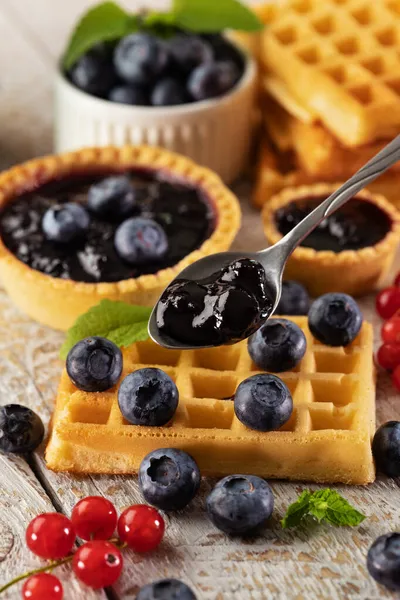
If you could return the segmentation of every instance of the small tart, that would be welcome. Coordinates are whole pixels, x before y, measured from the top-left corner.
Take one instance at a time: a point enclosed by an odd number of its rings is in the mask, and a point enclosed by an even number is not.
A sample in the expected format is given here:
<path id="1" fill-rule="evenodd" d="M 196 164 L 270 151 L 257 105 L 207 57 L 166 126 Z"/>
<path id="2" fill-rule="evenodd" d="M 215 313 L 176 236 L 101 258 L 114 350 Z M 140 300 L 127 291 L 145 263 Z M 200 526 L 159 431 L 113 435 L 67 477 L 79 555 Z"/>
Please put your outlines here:
<path id="1" fill-rule="evenodd" d="M 309 237 L 293 253 L 289 259 L 285 271 L 285 278 L 300 281 L 306 286 L 311 295 L 317 296 L 330 292 L 343 292 L 356 296 L 368 293 L 380 286 L 392 266 L 400 239 L 400 214 L 382 195 L 375 195 L 363 189 L 355 198 L 330 217 L 338 219 L 329 225 L 324 239 L 324 230 L 320 229 L 313 238 Z M 317 184 L 288 188 L 277 194 L 264 206 L 262 213 L 264 231 L 270 244 L 276 244 L 292 226 L 288 227 L 288 222 L 291 217 L 291 210 L 304 210 L 304 206 L 312 206 L 320 202 L 337 189 L 339 184 Z M 371 223 L 371 244 L 368 244 L 368 235 L 365 231 L 366 223 Z M 286 223 L 286 229 L 281 223 Z M 357 213 L 361 220 L 358 222 Z"/>
<path id="2" fill-rule="evenodd" d="M 33 192 L 46 184 L 96 174 L 103 176 L 135 170 L 159 173 L 200 191 L 214 214 L 213 230 L 198 248 L 188 254 L 174 265 L 151 274 L 145 274 L 114 282 L 100 282 L 90 283 L 51 276 L 33 268 L 19 259 L 4 243 L 4 239 L 0 236 L 0 277 L 7 292 L 18 307 L 34 319 L 46 325 L 62 330 L 68 329 L 78 316 L 103 299 L 107 299 L 150 306 L 154 304 L 165 287 L 183 268 L 206 255 L 227 250 L 230 246 L 240 226 L 241 216 L 238 200 L 224 185 L 218 176 L 211 171 L 197 165 L 187 158 L 160 148 L 143 146 L 127 146 L 119 148 L 115 147 L 93 148 L 35 159 L 14 167 L 0 175 L 0 212 L 24 194 Z"/>

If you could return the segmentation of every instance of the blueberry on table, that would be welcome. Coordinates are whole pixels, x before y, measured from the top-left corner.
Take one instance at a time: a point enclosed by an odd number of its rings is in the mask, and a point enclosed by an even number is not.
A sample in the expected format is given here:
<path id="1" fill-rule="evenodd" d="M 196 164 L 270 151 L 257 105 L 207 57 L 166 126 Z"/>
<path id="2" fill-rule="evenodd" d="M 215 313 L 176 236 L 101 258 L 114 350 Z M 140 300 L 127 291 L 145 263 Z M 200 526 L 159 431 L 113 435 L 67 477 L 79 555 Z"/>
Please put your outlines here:
<path id="1" fill-rule="evenodd" d="M 163 579 L 146 585 L 139 590 L 136 600 L 196 600 L 196 596 L 186 584 L 176 579 Z"/>
<path id="2" fill-rule="evenodd" d="M 84 391 L 91 392 L 101 392 L 109 389 L 115 385 L 121 376 L 123 363 L 122 354 L 120 350 L 113 342 L 101 337 L 89 337 L 78 342 L 68 353 L 66 364 L 67 373 L 75 386 Z"/>
<path id="3" fill-rule="evenodd" d="M 88 207 L 90 211 L 101 217 L 119 219 L 125 217 L 133 212 L 136 204 L 135 195 L 135 191 L 129 178 L 125 175 L 117 175 L 107 177 L 91 185 L 88 192 Z"/>
<path id="4" fill-rule="evenodd" d="M 274 506 L 274 498 L 270 487 L 266 481 L 259 477 L 251 475 L 229 475 L 218 482 L 207 498 L 206 505 L 208 516 L 217 528 L 228 534 L 239 535 L 254 533 L 262 527 L 271 516 Z"/>
<path id="5" fill-rule="evenodd" d="M 193 70 L 189 77 L 187 85 L 190 95 L 197 101 L 209 99 L 220 96 L 230 90 L 234 86 L 238 79 L 239 75 L 236 65 L 230 61 L 221 61 L 202 65 Z"/>
<path id="6" fill-rule="evenodd" d="M 182 509 L 194 498 L 200 485 L 201 476 L 198 466 L 192 457 L 181 449 L 165 448 L 150 452 L 142 461 L 139 471 L 139 486 L 146 502 L 162 510 L 171 511 Z"/>
<path id="7" fill-rule="evenodd" d="M 320 297 L 313 302 L 310 308 L 308 316 L 308 323 L 311 332 L 316 339 L 325 344 L 331 346 L 346 346 L 353 342 L 361 328 L 363 320 L 362 314 L 356 302 L 351 296 L 341 293 L 329 293 Z"/>
<path id="8" fill-rule="evenodd" d="M 44 426 L 39 416 L 33 411 L 27 407 L 16 404 L 10 404 L 0 407 L 0 451 L 8 453 L 25 453 L 33 451 L 42 441 L 44 436 Z"/>
<path id="9" fill-rule="evenodd" d="M 157 261 L 163 259 L 168 250 L 168 240 L 164 230 L 160 225 L 151 219 L 140 217 L 135 217 L 125 221 L 120 225 L 116 231 L 114 240 L 115 248 L 120 257 L 130 264 L 135 265 L 139 265 Z"/>
<path id="10" fill-rule="evenodd" d="M 123 38 L 116 47 L 114 54 L 114 63 L 117 73 L 122 79 L 128 83 L 142 85 L 150 85 L 156 80 L 163 75 L 168 65 L 170 59 L 166 44 L 154 36 L 146 33 L 134 33 Z"/>
<path id="11" fill-rule="evenodd" d="M 146 90 L 138 86 L 118 85 L 120 86 L 113 87 L 109 93 L 108 99 L 113 102 L 131 105 L 140 106 L 148 106 L 150 103 L 148 94 Z"/>
<path id="12" fill-rule="evenodd" d="M 211 44 L 197 35 L 191 35 L 179 34 L 168 40 L 168 49 L 173 59 L 175 64 L 183 74 L 188 75 L 197 67 L 205 63 L 209 63 L 213 60 L 214 54 Z"/>
<path id="13" fill-rule="evenodd" d="M 49 207 L 43 216 L 42 223 L 43 233 L 48 240 L 63 244 L 71 243 L 83 237 L 89 227 L 90 222 L 90 218 L 88 213 L 84 207 L 76 203 L 70 202 L 71 203 L 59 204 Z"/>
<path id="14" fill-rule="evenodd" d="M 293 369 L 302 359 L 306 351 L 307 344 L 305 336 L 303 332 L 298 325 L 286 319 L 271 318 L 248 339 L 248 351 L 255 364 L 262 370 L 274 372 L 283 372 Z"/>
<path id="15" fill-rule="evenodd" d="M 127 375 L 121 384 L 118 393 L 118 401 L 121 412 L 125 419 L 131 423 L 136 425 L 153 426 L 160 426 L 164 425 L 170 421 L 174 415 L 178 404 L 179 395 L 178 390 L 173 380 L 163 371 L 157 368 L 143 368 Z"/>
<path id="16" fill-rule="evenodd" d="M 154 106 L 168 106 L 184 104 L 190 102 L 190 98 L 183 83 L 177 79 L 171 77 L 167 77 L 160 80 L 155 86 L 151 94 L 151 104 Z"/>
<path id="17" fill-rule="evenodd" d="M 81 90 L 89 94 L 102 97 L 106 96 L 115 83 L 116 77 L 112 62 L 108 52 L 103 45 L 101 45 L 92 49 L 81 57 L 75 64 L 69 72 L 69 76 L 72 82 Z"/>
<path id="18" fill-rule="evenodd" d="M 389 421 L 378 428 L 374 436 L 372 446 L 372 450 L 376 465 L 377 470 L 385 474 L 390 477 L 396 477 L 400 476 L 400 421 Z"/>
<path id="19" fill-rule="evenodd" d="M 266 374 L 257 374 L 246 379 L 240 383 L 235 393 L 234 400 L 234 408 L 237 418 L 245 425 L 251 429 L 262 431 L 270 431 L 277 430 L 289 420 L 293 410 L 293 401 L 289 390 L 283 381 L 274 375 Z"/>
<path id="20" fill-rule="evenodd" d="M 392 590 L 400 590 L 400 533 L 390 533 L 378 537 L 369 549 L 367 557 L 367 567 L 370 574 L 377 582 Z"/>
<path id="21" fill-rule="evenodd" d="M 275 314 L 280 315 L 296 316 L 307 315 L 310 307 L 310 298 L 307 291 L 303 285 L 295 281 L 288 280 L 282 282 L 282 292 L 280 300 L 275 312 Z"/>

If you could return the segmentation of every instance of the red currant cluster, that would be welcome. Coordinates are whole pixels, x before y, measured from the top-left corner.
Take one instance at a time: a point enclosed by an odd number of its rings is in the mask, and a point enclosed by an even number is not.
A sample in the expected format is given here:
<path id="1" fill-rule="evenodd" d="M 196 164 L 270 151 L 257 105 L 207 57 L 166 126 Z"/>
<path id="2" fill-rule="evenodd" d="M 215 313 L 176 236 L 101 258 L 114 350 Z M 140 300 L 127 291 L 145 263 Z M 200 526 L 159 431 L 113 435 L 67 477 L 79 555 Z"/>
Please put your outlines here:
<path id="1" fill-rule="evenodd" d="M 376 298 L 376 308 L 378 313 L 385 321 L 382 326 L 381 335 L 383 343 L 380 347 L 377 353 L 377 361 L 380 366 L 385 369 L 392 372 L 392 380 L 396 389 L 400 391 L 400 272 L 396 278 L 393 285 L 381 291 Z"/>
<path id="2" fill-rule="evenodd" d="M 119 517 L 113 504 L 108 500 L 100 496 L 91 496 L 83 499 L 76 504 L 70 518 L 58 513 L 47 513 L 39 515 L 30 522 L 26 531 L 26 543 L 30 550 L 39 557 L 55 561 L 42 568 L 19 577 L 5 587 L 26 578 L 22 592 L 22 597 L 27 600 L 60 600 L 64 597 L 62 585 L 57 577 L 46 572 L 61 564 L 71 561 L 73 570 L 78 579 L 87 585 L 95 589 L 113 585 L 120 576 L 123 565 L 123 559 L 120 548 L 128 547 L 138 552 L 147 552 L 155 549 L 161 542 L 165 528 L 164 520 L 157 510 L 147 505 L 133 505 L 123 511 Z M 77 536 L 85 541 L 76 551 L 72 552 Z M 118 538 L 110 539 L 117 527 Z"/>

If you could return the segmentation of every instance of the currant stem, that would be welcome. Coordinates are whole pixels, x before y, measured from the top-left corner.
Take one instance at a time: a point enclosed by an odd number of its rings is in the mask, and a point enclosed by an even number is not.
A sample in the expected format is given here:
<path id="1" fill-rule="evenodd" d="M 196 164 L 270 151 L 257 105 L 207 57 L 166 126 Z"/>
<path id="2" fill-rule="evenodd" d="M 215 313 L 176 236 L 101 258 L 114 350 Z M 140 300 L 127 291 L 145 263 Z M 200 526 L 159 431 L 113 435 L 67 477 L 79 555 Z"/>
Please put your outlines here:
<path id="1" fill-rule="evenodd" d="M 74 554 L 72 554 L 62 559 L 48 564 L 43 567 L 29 571 L 18 576 L 0 588 L 0 593 L 2 593 L 13 585 L 31 576 L 39 573 L 48 571 L 53 569 L 56 567 L 66 563 L 72 560 Z"/>
<path id="2" fill-rule="evenodd" d="M 52 562 L 40 568 L 29 571 L 22 574 L 18 576 L 0 588 L 0 594 L 15 584 L 33 575 L 44 572 L 49 571 L 57 567 L 67 563 L 71 561 L 74 555 L 73 553 L 64 558 L 57 561 Z M 122 549 L 127 547 L 127 543 L 123 543 L 118 539 L 109 539 L 109 542 L 113 543 L 117 548 Z"/>

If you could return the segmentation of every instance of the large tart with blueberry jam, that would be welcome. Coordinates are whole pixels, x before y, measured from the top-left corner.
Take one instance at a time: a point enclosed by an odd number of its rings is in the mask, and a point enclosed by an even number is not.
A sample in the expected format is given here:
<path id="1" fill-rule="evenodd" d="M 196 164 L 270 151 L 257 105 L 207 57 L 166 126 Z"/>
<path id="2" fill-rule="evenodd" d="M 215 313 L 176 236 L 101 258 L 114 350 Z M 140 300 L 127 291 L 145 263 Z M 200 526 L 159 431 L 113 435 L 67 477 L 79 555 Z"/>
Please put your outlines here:
<path id="1" fill-rule="evenodd" d="M 158 148 L 140 147 L 110 148 L 85 149 L 64 155 L 44 157 L 15 167 L 0 175 L 0 275 L 5 288 L 18 306 L 36 320 L 59 329 L 67 329 L 78 316 L 104 298 L 144 305 L 153 305 L 165 287 L 185 266 L 203 256 L 228 249 L 240 226 L 240 210 L 237 200 L 214 173 L 181 156 Z"/>
<path id="2" fill-rule="evenodd" d="M 319 225 L 302 243 L 294 252 L 287 263 L 285 278 L 295 279 L 304 283 L 312 295 L 317 296 L 329 292 L 344 292 L 354 295 L 361 295 L 369 292 L 380 285 L 392 266 L 400 239 L 400 217 L 398 211 L 382 195 L 375 195 L 364 190 Z M 321 202 L 337 189 L 337 185 L 318 184 L 286 189 L 272 198 L 264 207 L 263 212 L 264 231 L 269 242 L 273 244 L 277 242 L 294 227 Z"/>

